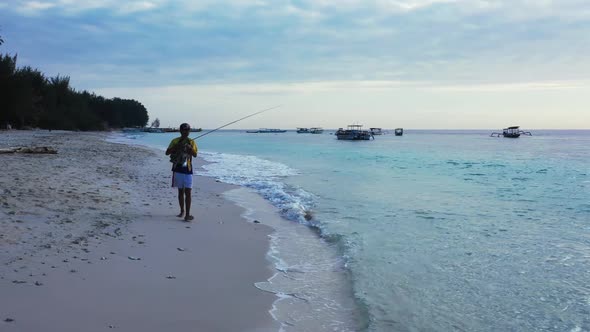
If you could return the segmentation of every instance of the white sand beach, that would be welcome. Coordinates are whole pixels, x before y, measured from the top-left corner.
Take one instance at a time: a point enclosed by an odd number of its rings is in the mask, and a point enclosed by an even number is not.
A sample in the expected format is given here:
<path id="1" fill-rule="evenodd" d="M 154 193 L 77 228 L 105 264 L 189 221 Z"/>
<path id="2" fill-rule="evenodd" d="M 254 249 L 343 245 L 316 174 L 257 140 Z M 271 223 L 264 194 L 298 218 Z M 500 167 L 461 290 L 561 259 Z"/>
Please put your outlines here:
<path id="1" fill-rule="evenodd" d="M 19 146 L 50 146 L 58 149 L 58 154 L 0 154 L 0 331 L 102 331 L 109 330 L 134 331 L 276 331 L 279 327 L 269 313 L 275 298 L 273 294 L 257 289 L 254 284 L 268 279 L 272 274 L 270 263 L 265 257 L 269 244 L 270 227 L 249 222 L 242 218 L 243 209 L 224 199 L 221 194 L 233 187 L 205 177 L 195 177 L 192 213 L 196 219 L 189 224 L 176 217 L 178 210 L 175 189 L 170 188 L 170 164 L 164 154 L 146 148 L 106 142 L 107 133 L 88 133 L 33 131 L 0 131 L 0 148 Z"/>

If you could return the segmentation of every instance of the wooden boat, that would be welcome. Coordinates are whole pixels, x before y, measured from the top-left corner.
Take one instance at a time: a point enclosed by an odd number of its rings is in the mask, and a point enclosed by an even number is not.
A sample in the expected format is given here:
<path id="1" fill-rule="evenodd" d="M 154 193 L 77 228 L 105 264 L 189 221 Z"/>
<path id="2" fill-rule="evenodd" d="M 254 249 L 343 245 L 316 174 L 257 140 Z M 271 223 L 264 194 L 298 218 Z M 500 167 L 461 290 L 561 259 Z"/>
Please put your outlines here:
<path id="1" fill-rule="evenodd" d="M 362 125 L 354 124 L 356 125 L 348 125 L 347 129 L 340 128 L 336 131 L 335 136 L 336 134 L 338 140 L 369 140 L 374 138 L 370 131 L 362 129 Z"/>
<path id="2" fill-rule="evenodd" d="M 324 130 L 322 129 L 324 128 L 318 127 L 314 127 L 310 129 L 310 133 L 315 134 L 322 134 Z"/>
<path id="3" fill-rule="evenodd" d="M 402 136 L 403 134 L 403 128 L 397 128 L 394 130 L 395 136 Z"/>
<path id="4" fill-rule="evenodd" d="M 512 127 L 504 128 L 502 132 L 502 133 L 497 132 L 493 132 L 490 136 L 491 137 L 500 137 L 500 134 L 501 135 L 506 138 L 517 138 L 521 136 L 522 135 L 531 136 L 533 135 L 529 132 L 523 131 L 519 129 L 519 126 L 510 126 Z"/>
<path id="5" fill-rule="evenodd" d="M 372 135 L 381 135 L 383 134 L 382 129 L 383 128 L 379 128 L 373 127 L 375 128 L 370 128 L 370 131 Z"/>
<path id="6" fill-rule="evenodd" d="M 248 133 L 285 133 L 286 131 L 286 130 L 270 128 L 262 128 L 258 130 L 245 131 Z"/>

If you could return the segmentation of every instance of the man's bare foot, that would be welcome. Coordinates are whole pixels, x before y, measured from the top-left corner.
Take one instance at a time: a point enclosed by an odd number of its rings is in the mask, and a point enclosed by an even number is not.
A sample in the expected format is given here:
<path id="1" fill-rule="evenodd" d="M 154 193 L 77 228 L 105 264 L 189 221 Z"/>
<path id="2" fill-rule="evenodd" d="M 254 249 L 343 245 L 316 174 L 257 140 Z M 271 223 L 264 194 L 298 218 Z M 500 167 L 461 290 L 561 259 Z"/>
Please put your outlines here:
<path id="1" fill-rule="evenodd" d="M 184 219 L 184 221 L 188 222 L 193 220 L 195 218 L 191 215 L 187 215 Z"/>
<path id="2" fill-rule="evenodd" d="M 180 214 L 179 214 L 176 216 L 180 218 L 184 217 L 184 211 L 181 211 Z"/>

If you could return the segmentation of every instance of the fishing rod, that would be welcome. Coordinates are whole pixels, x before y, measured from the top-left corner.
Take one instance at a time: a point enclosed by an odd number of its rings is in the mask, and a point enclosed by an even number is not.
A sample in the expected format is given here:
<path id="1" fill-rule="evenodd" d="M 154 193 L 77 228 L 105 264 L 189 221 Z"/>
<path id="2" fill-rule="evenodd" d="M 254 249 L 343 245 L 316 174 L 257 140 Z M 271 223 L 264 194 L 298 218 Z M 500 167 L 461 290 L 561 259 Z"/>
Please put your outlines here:
<path id="1" fill-rule="evenodd" d="M 190 138 L 190 140 L 195 140 L 206 135 L 207 135 L 220 129 L 235 123 L 253 116 L 261 113 L 275 109 L 280 107 L 282 105 L 278 105 L 276 106 L 259 111 L 231 122 L 217 128 L 209 131 L 194 138 Z"/>

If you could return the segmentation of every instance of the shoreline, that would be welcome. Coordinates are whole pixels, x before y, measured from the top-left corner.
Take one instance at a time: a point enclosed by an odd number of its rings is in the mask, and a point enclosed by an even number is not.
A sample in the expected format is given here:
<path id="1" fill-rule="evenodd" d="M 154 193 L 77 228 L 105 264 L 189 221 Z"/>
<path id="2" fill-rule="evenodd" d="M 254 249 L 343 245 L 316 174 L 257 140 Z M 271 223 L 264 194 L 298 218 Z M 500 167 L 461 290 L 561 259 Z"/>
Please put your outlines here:
<path id="1" fill-rule="evenodd" d="M 284 215 L 286 206 L 276 206 L 266 194 L 260 192 L 246 182 L 227 177 L 228 165 L 225 158 L 211 158 L 216 152 L 201 151 L 196 170 L 199 175 L 229 184 L 235 189 L 224 192 L 223 196 L 246 210 L 241 216 L 252 222 L 260 221 L 274 229 L 270 236 L 270 249 L 266 256 L 273 265 L 273 276 L 265 281 L 256 283 L 256 288 L 276 295 L 271 314 L 281 325 L 281 331 L 353 331 L 366 330 L 368 326 L 368 314 L 364 309 L 363 305 L 358 303 L 354 291 L 350 272 L 346 266 L 346 259 L 337 248 L 337 244 L 323 238 L 319 228 L 308 224 L 303 224 Z M 142 140 L 113 138 L 114 141 L 133 145 L 138 144 L 164 151 L 167 140 L 149 140 L 149 144 Z M 255 161 L 247 157 L 249 165 L 242 165 L 255 173 L 260 170 Z M 277 165 L 259 159 L 265 167 L 273 168 Z M 233 157 L 229 157 L 230 171 L 232 167 L 242 167 L 233 164 Z"/>
<path id="2" fill-rule="evenodd" d="M 277 297 L 254 287 L 255 283 L 264 281 L 272 276 L 272 266 L 266 258 L 272 227 L 247 222 L 242 216 L 245 210 L 223 197 L 223 193 L 236 187 L 202 176 L 196 176 L 192 211 L 196 221 L 186 224 L 174 216 L 177 212 L 176 196 L 169 183 L 169 165 L 165 157 L 148 148 L 104 141 L 108 135 L 103 133 L 0 131 L 1 147 L 20 145 L 56 146 L 58 155 L 5 155 L 0 157 L 0 167 L 9 170 L 1 175 L 0 226 L 3 230 L 0 239 L 0 289 L 3 295 L 0 301 L 0 326 L 8 331 L 58 330 L 62 331 L 115 329 L 153 331 L 199 328 L 211 331 L 278 331 L 279 325 L 268 313 Z"/>
<path id="3" fill-rule="evenodd" d="M 274 266 L 274 274 L 268 280 L 256 283 L 256 288 L 276 295 L 277 299 L 273 304 L 272 315 L 281 325 L 281 331 L 307 331 L 311 332 L 322 331 L 366 331 L 368 327 L 367 317 L 356 301 L 350 278 L 350 273 L 345 266 L 345 262 L 333 245 L 320 236 L 318 229 L 287 220 L 280 216 L 275 206 L 250 189 L 243 186 L 224 192 L 224 197 L 247 210 L 242 216 L 250 221 L 262 220 L 274 230 L 270 235 L 270 250 L 267 256 Z"/>

